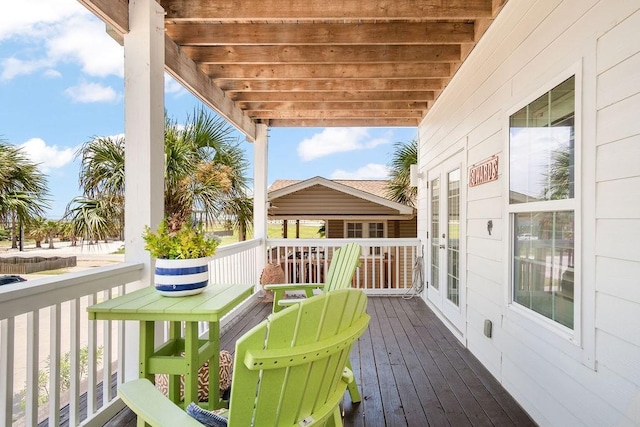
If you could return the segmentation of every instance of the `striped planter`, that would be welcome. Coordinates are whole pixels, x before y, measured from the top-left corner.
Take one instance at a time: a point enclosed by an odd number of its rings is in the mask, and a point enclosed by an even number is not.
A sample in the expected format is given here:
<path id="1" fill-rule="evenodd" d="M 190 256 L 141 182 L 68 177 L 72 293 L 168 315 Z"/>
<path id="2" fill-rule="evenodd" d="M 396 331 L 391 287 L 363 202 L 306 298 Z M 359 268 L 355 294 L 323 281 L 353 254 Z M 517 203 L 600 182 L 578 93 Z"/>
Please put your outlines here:
<path id="1" fill-rule="evenodd" d="M 208 265 L 209 258 L 199 258 L 195 259 L 176 260 L 172 259 L 156 259 L 155 270 L 155 288 L 163 295 L 172 297 L 192 295 L 197 294 L 205 290 L 209 280 Z"/>

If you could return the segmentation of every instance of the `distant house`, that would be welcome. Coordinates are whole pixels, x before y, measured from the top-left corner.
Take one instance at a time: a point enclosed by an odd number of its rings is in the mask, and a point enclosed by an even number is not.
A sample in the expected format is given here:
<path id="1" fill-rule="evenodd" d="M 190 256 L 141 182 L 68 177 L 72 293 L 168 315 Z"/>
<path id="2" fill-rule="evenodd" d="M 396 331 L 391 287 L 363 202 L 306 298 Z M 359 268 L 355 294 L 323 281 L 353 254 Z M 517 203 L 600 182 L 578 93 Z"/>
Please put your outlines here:
<path id="1" fill-rule="evenodd" d="M 397 266 L 413 262 L 412 255 L 396 248 L 385 245 L 382 239 L 393 238 L 415 238 L 417 234 L 417 217 L 415 208 L 388 199 L 386 188 L 389 180 L 331 180 L 320 177 L 314 177 L 306 180 L 277 180 L 269 187 L 267 198 L 269 203 L 268 220 L 322 220 L 325 225 L 325 237 L 329 239 L 373 239 L 363 246 L 363 253 L 357 274 L 367 287 L 393 288 L 406 285 L 411 278 L 397 273 Z M 281 261 L 281 265 L 287 270 L 287 277 L 295 277 L 296 269 L 287 261 Z M 287 227 L 283 227 L 283 237 L 298 237 L 296 232 L 287 232 Z M 303 268 L 308 262 L 307 254 L 301 254 Z M 306 276 L 302 281 L 314 280 Z"/>
<path id="2" fill-rule="evenodd" d="M 390 200 L 386 195 L 387 180 L 332 180 L 317 176 L 306 180 L 276 180 L 268 189 L 269 210 L 268 211 L 268 220 L 325 220 L 325 238 L 401 238 L 417 237 L 417 222 L 415 208 Z"/>

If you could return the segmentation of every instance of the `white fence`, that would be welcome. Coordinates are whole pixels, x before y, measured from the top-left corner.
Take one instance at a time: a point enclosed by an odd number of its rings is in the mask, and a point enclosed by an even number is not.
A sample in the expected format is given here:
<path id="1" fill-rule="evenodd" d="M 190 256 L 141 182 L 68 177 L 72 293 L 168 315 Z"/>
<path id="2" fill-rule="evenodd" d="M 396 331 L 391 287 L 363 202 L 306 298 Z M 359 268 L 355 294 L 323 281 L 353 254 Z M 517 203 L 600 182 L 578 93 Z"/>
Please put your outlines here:
<path id="1" fill-rule="evenodd" d="M 110 388 L 115 374 L 119 383 L 123 382 L 124 362 L 127 357 L 138 357 L 137 347 L 126 354 L 124 322 L 88 321 L 87 306 L 121 295 L 127 291 L 126 285 L 141 280 L 143 264 L 122 264 L 116 265 L 0 287 L 0 426 L 33 426 L 47 419 L 50 425 L 61 425 L 61 407 L 71 426 L 83 424 L 101 425 L 123 407 Z M 257 269 L 258 257 L 264 257 L 260 239 L 219 247 L 210 264 L 211 283 L 257 283 L 259 273 Z"/>
<path id="2" fill-rule="evenodd" d="M 267 258 L 268 263 L 280 265 L 284 272 L 286 283 L 323 283 L 332 256 L 336 249 L 351 242 L 355 242 L 361 245 L 362 249 L 359 266 L 354 277 L 353 286 L 364 290 L 369 294 L 393 294 L 406 293 L 412 286 L 412 273 L 417 257 L 421 255 L 420 243 L 419 239 L 410 238 L 406 239 L 268 239 L 267 244 L 268 249 Z"/>
<path id="3" fill-rule="evenodd" d="M 0 426 L 33 426 L 47 418 L 50 425 L 60 425 L 61 409 L 67 405 L 69 425 L 100 425 L 123 406 L 111 390 L 113 376 L 119 384 L 123 379 L 124 363 L 128 358 L 137 357 L 137 348 L 126 351 L 123 322 L 89 321 L 86 306 L 122 295 L 132 283 L 142 278 L 143 264 L 123 264 L 111 266 L 0 287 Z M 405 294 L 412 286 L 412 270 L 420 251 L 419 239 L 356 239 L 363 249 L 353 285 L 372 294 Z M 288 282 L 323 282 L 334 250 L 354 240 L 346 239 L 268 239 L 266 262 L 280 264 Z M 257 239 L 219 247 L 210 265 L 211 283 L 257 284 L 264 255 L 263 241 Z"/>
<path id="4" fill-rule="evenodd" d="M 92 416 L 114 399 L 111 389 L 112 376 L 115 371 L 123 372 L 121 364 L 125 359 L 124 335 L 122 323 L 115 328 L 107 321 L 99 331 L 96 322 L 90 322 L 85 310 L 86 306 L 125 293 L 125 285 L 140 280 L 143 264 L 119 264 L 65 275 L 3 286 L 0 290 L 0 396 L 1 414 L 0 425 L 36 425 L 43 419 L 49 419 L 49 425 L 60 425 L 60 408 L 68 404 L 69 425 L 79 425 L 81 411 Z M 98 401 L 100 383 L 108 385 L 102 392 L 102 399 Z"/>

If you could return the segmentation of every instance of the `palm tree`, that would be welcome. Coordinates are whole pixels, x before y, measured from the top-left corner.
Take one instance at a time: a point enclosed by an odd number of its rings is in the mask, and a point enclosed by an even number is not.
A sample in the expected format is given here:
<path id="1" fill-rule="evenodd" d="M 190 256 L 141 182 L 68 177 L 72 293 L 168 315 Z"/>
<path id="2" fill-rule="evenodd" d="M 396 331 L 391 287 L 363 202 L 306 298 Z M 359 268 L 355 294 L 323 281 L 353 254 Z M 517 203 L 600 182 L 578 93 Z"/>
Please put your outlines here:
<path id="1" fill-rule="evenodd" d="M 54 249 L 54 243 L 53 241 L 54 237 L 58 232 L 60 227 L 59 226 L 58 221 L 52 220 L 48 220 L 45 222 L 45 226 L 47 233 L 49 244 L 48 249 Z"/>
<path id="2" fill-rule="evenodd" d="M 165 214 L 173 228 L 179 228 L 190 220 L 194 211 L 203 211 L 208 222 L 225 215 L 233 218 L 239 230 L 246 230 L 252 222 L 252 205 L 247 205 L 246 196 L 249 180 L 246 176 L 247 163 L 237 141 L 232 135 L 233 129 L 220 118 L 210 115 L 203 109 L 198 109 L 188 118 L 184 127 L 167 117 L 165 121 Z M 107 227 L 110 234 L 115 224 L 108 218 L 118 218 L 122 225 L 124 190 L 124 140 L 120 138 L 95 138 L 82 146 L 76 155 L 82 157 L 80 179 L 84 197 L 74 199 L 68 207 L 66 216 L 73 222 L 92 219 L 91 225 L 85 224 L 86 231 L 92 236 L 105 235 L 106 230 L 97 231 L 94 227 Z M 111 210 L 113 217 L 105 216 L 107 204 Z M 74 228 L 76 232 L 81 232 L 79 225 Z M 89 209 L 97 209 L 90 216 Z"/>
<path id="3" fill-rule="evenodd" d="M 77 237 L 75 233 L 74 225 L 70 221 L 62 220 L 59 223 L 59 231 L 61 238 L 70 241 L 71 247 L 77 246 Z"/>
<path id="4" fill-rule="evenodd" d="M 552 152 L 552 161 L 550 165 L 548 173 L 543 174 L 544 190 L 544 196 L 545 200 L 560 200 L 573 197 L 573 153 L 569 146 Z"/>
<path id="5" fill-rule="evenodd" d="M 100 208 L 109 204 L 109 213 L 114 217 L 97 221 L 95 219 L 105 212 L 95 212 L 90 223 L 83 226 L 78 224 L 73 225 L 72 229 L 78 231 L 84 227 L 90 241 L 93 237 L 105 235 L 106 230 L 95 230 L 90 227 L 109 225 L 108 235 L 114 235 L 119 234 L 123 238 L 124 212 L 124 185 L 125 181 L 124 158 L 124 146 L 125 142 L 123 137 L 97 137 L 84 143 L 76 153 L 76 157 L 81 157 L 81 162 L 79 180 L 79 184 L 84 193 L 84 197 L 74 199 L 74 202 L 78 202 L 75 221 L 88 219 L 87 210 L 91 207 Z"/>
<path id="6" fill-rule="evenodd" d="M 46 219 L 42 217 L 38 217 L 30 219 L 30 220 L 27 226 L 27 235 L 35 240 L 36 248 L 42 248 L 41 243 L 48 235 L 46 227 Z"/>
<path id="7" fill-rule="evenodd" d="M 231 221 L 232 228 L 238 230 L 238 241 L 245 241 L 248 233 L 252 226 L 253 210 L 253 199 L 246 197 L 238 197 L 228 200 L 224 208 L 224 212 L 228 218 L 231 218 L 230 223 Z"/>
<path id="8" fill-rule="evenodd" d="M 417 163 L 417 153 L 418 149 L 417 142 L 415 139 L 407 143 L 397 142 L 393 145 L 395 150 L 389 165 L 390 171 L 390 181 L 387 186 L 387 195 L 391 200 L 408 205 L 413 207 L 418 190 L 410 185 L 410 166 Z"/>
<path id="9" fill-rule="evenodd" d="M 42 174 L 35 163 L 31 162 L 21 149 L 0 140 L 0 217 L 8 217 L 12 218 L 13 247 L 15 247 L 15 225 L 16 219 L 19 224 L 26 224 L 32 218 L 43 216 L 45 210 L 48 206 L 48 191 L 46 175 Z"/>
<path id="10" fill-rule="evenodd" d="M 245 174 L 248 164 L 238 143 L 232 134 L 232 128 L 222 120 L 209 114 L 203 109 L 197 109 L 193 115 L 187 118 L 185 126 L 181 127 L 174 121 L 167 118 L 165 128 L 165 214 L 175 226 L 179 227 L 188 221 L 194 210 L 203 211 L 208 223 L 224 214 L 242 218 L 239 222 L 236 218 L 235 223 L 246 230 L 252 219 L 251 215 L 247 218 L 246 203 L 239 203 L 246 195 L 249 181 Z"/>
<path id="11" fill-rule="evenodd" d="M 120 208 L 111 203 L 108 197 L 93 198 L 85 197 L 75 197 L 66 208 L 65 219 L 70 222 L 73 236 L 81 236 L 86 239 L 91 243 L 102 240 L 106 241 L 109 237 L 115 235 L 119 232 L 118 223 L 115 219 L 119 213 Z"/>

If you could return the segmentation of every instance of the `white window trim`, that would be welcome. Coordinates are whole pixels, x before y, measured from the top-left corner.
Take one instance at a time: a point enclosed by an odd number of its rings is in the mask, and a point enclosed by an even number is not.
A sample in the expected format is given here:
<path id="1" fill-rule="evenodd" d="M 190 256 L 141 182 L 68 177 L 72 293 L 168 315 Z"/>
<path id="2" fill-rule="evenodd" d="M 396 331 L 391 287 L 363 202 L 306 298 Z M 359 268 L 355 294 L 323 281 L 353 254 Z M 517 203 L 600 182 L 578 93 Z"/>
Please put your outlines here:
<path id="1" fill-rule="evenodd" d="M 583 80 L 581 60 L 520 100 L 504 111 L 505 155 L 504 204 L 507 217 L 504 222 L 503 235 L 505 240 L 504 249 L 504 257 L 506 264 L 504 271 L 504 299 L 507 309 L 505 314 L 510 321 L 531 332 L 577 359 L 582 359 L 583 330 L 582 305 L 582 235 L 581 212 L 582 186 L 581 182 L 582 172 L 582 122 L 583 112 L 582 89 Z M 574 151 L 574 198 L 570 200 L 560 200 L 515 204 L 511 205 L 509 200 L 510 188 L 510 125 L 509 120 L 510 116 L 560 84 L 575 75 L 575 101 L 574 136 L 575 140 Z M 574 328 L 570 329 L 513 301 L 513 263 L 512 259 L 513 247 L 513 218 L 515 213 L 535 211 L 540 209 L 547 211 L 565 211 L 570 210 L 574 212 Z M 530 327 L 532 323 L 540 328 L 534 329 Z"/>

